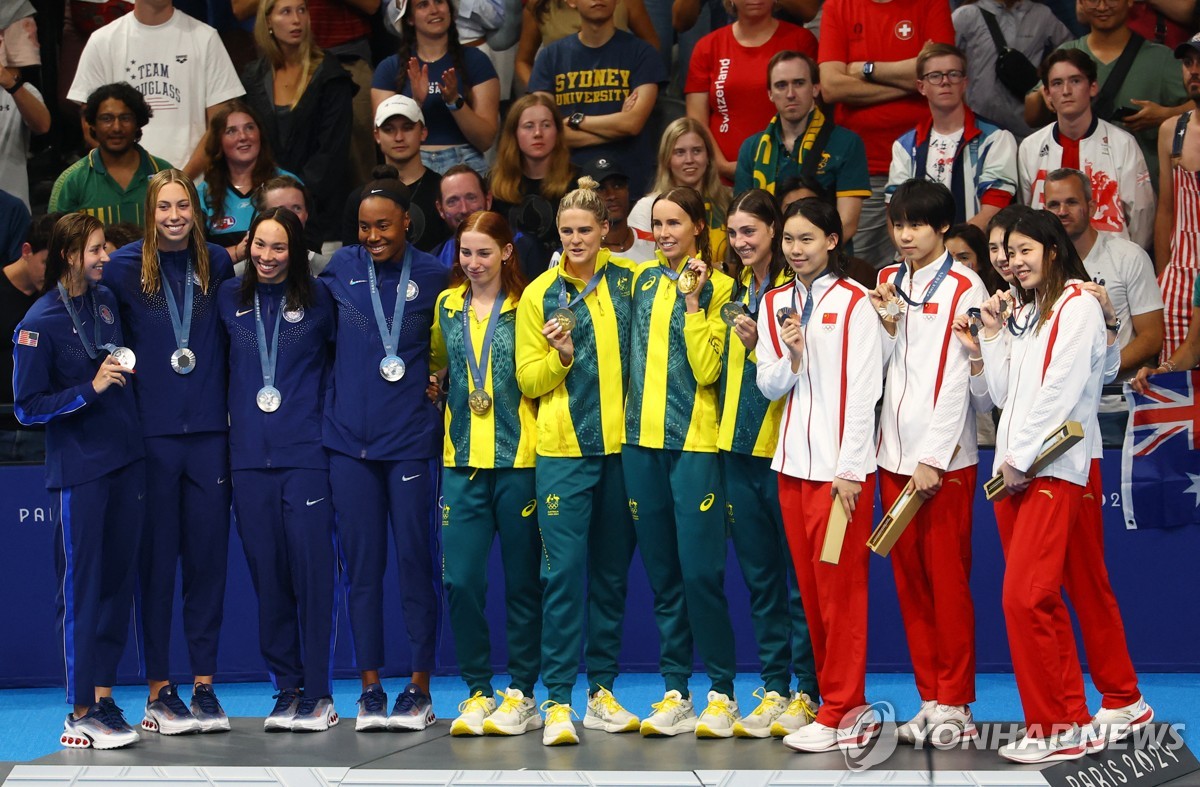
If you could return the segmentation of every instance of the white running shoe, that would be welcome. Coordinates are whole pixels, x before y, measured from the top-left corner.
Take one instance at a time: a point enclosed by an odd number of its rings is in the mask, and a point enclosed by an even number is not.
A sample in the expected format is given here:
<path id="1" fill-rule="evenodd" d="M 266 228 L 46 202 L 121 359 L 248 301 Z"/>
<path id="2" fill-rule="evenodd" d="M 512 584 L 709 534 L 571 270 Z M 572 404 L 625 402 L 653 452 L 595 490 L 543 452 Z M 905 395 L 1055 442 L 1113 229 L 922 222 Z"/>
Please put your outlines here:
<path id="1" fill-rule="evenodd" d="M 295 732 L 321 732 L 326 731 L 339 723 L 339 717 L 334 707 L 332 697 L 327 696 L 318 698 L 308 697 L 302 697 L 293 716 L 291 730 Z"/>
<path id="2" fill-rule="evenodd" d="M 895 737 L 900 744 L 914 745 L 919 739 L 923 740 L 928 731 L 929 717 L 937 706 L 936 700 L 922 701 L 920 709 L 908 722 L 898 725 L 895 731 Z"/>
<path id="3" fill-rule="evenodd" d="M 1071 729 L 1054 735 L 1043 737 L 1032 737 L 1027 734 L 1019 740 L 1008 744 L 999 749 L 999 755 L 1013 762 L 1025 764 L 1044 763 L 1077 759 L 1083 757 L 1089 748 L 1081 728 L 1074 724 Z"/>
<path id="4" fill-rule="evenodd" d="M 1125 707 L 1114 709 L 1101 708 L 1091 720 L 1091 734 L 1099 743 L 1098 748 L 1120 741 L 1127 737 L 1135 730 L 1151 723 L 1155 713 L 1142 696 L 1138 701 Z"/>
<path id="5" fill-rule="evenodd" d="M 739 718 L 733 725 L 732 731 L 734 736 L 744 738 L 770 738 L 772 726 L 787 710 L 789 706 L 789 699 L 774 691 L 764 692 L 764 687 L 760 687 L 752 695 L 760 699 L 760 704 L 747 716 Z"/>
<path id="6" fill-rule="evenodd" d="M 966 705 L 958 706 L 939 704 L 926 714 L 926 727 L 924 735 L 935 747 L 950 748 L 964 740 L 976 737 L 977 731 L 970 708 Z"/>
<path id="7" fill-rule="evenodd" d="M 696 722 L 695 733 L 698 738 L 729 738 L 733 736 L 733 726 L 741 718 L 736 700 L 714 690 L 710 690 L 707 696 L 707 706 Z"/>
<path id="8" fill-rule="evenodd" d="M 839 737 L 839 730 L 814 721 L 783 738 L 784 745 L 796 751 L 813 753 L 830 751 L 837 748 Z"/>
<path id="9" fill-rule="evenodd" d="M 453 722 L 451 726 L 451 735 L 456 737 L 461 736 L 480 736 L 484 734 L 484 723 L 487 717 L 496 711 L 497 706 L 494 698 L 485 696 L 480 692 L 476 692 L 473 696 L 459 704 L 458 709 L 460 714 Z"/>
<path id="10" fill-rule="evenodd" d="M 641 722 L 640 733 L 644 736 L 673 736 L 681 733 L 692 732 L 696 729 L 697 719 L 690 695 L 685 699 L 676 689 L 666 692 L 662 701 L 652 704 L 653 714 Z"/>
<path id="11" fill-rule="evenodd" d="M 140 735 L 127 724 L 114 704 L 97 702 L 90 707 L 88 713 L 77 719 L 71 714 L 67 715 L 64 724 L 64 729 L 60 737 L 60 744 L 69 748 L 113 749 L 127 746 L 139 740 Z M 111 713 L 111 709 L 116 709 L 115 715 Z"/>
<path id="12" fill-rule="evenodd" d="M 534 700 L 525 696 L 520 690 L 510 687 L 504 694 L 504 699 L 499 707 L 483 721 L 483 733 L 490 735 L 503 735 L 507 736 L 524 734 L 530 730 L 542 727 L 543 723 Z"/>
<path id="13" fill-rule="evenodd" d="M 141 726 L 145 730 L 166 735 L 173 735 L 201 731 L 201 724 L 182 701 L 178 694 L 176 684 L 170 684 L 161 688 L 157 696 L 147 701 Z"/>
<path id="14" fill-rule="evenodd" d="M 640 727 L 640 720 L 633 714 L 625 709 L 608 689 L 601 687 L 596 693 L 589 698 L 583 722 L 583 726 L 587 729 L 595 729 L 610 733 L 621 733 L 638 731 Z"/>
<path id="15" fill-rule="evenodd" d="M 571 718 L 574 712 L 570 705 L 565 705 L 548 700 L 542 704 L 542 708 L 546 713 L 545 726 L 543 732 L 543 746 L 574 745 L 579 743 L 579 738 Z M 537 716 L 539 727 L 541 724 L 541 718 Z"/>
<path id="16" fill-rule="evenodd" d="M 818 709 L 815 703 L 807 693 L 798 691 L 791 694 L 787 709 L 771 724 L 770 731 L 771 736 L 781 738 L 797 731 L 815 720 Z"/>

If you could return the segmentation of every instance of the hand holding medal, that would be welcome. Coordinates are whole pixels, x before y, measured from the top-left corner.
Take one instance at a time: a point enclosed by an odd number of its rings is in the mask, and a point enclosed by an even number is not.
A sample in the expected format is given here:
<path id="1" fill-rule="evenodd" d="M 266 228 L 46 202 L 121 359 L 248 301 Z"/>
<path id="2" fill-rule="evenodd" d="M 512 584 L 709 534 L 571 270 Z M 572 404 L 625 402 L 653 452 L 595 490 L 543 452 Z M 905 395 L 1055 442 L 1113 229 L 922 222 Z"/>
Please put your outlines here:
<path id="1" fill-rule="evenodd" d="M 687 260 L 676 281 L 676 285 L 679 293 L 684 295 L 689 307 L 698 307 L 699 295 L 709 278 L 709 267 L 701 258 L 692 257 Z"/>
<path id="2" fill-rule="evenodd" d="M 892 282 L 880 282 L 876 288 L 869 293 L 873 307 L 874 307 L 885 325 L 895 326 L 898 322 L 900 317 L 905 311 L 905 305 Z"/>
<path id="3" fill-rule="evenodd" d="M 794 307 L 786 306 L 777 309 L 776 318 L 780 327 L 780 340 L 788 347 L 794 371 L 798 370 L 798 366 L 802 358 L 804 349 L 804 339 L 800 313 Z"/>
<path id="4" fill-rule="evenodd" d="M 994 295 L 983 302 L 980 307 L 980 321 L 982 325 L 984 339 L 989 338 L 999 331 L 1003 323 L 1005 316 L 1012 304 L 1012 294 L 1006 291 L 997 291 Z"/>
<path id="5" fill-rule="evenodd" d="M 132 373 L 132 370 L 123 367 L 113 354 L 104 358 L 92 382 L 93 388 L 97 394 L 101 394 L 113 385 L 124 387 L 126 383 L 126 375 Z"/>

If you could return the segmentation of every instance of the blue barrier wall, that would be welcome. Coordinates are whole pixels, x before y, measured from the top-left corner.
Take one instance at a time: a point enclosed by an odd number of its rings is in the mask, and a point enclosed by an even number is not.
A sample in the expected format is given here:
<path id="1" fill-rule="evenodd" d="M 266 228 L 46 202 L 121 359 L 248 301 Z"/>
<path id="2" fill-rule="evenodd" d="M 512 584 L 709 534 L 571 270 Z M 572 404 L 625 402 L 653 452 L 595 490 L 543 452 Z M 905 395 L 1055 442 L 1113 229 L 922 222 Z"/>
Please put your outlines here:
<path id="1" fill-rule="evenodd" d="M 1134 663 L 1143 671 L 1200 671 L 1200 526 L 1173 530 L 1125 530 L 1119 507 L 1120 453 L 1113 451 L 1104 458 L 1106 542 L 1110 575 L 1122 608 Z M 7 635 L 0 638 L 0 687 L 62 685 L 63 663 L 54 625 L 55 581 L 52 558 L 52 512 L 40 467 L 0 467 L 0 531 L 5 547 L 0 560 L 0 598 L 4 599 L 0 617 Z M 1011 667 L 1000 604 L 1003 564 L 991 507 L 978 492 L 975 510 L 973 589 L 977 613 L 978 670 L 1007 672 Z M 221 680 L 262 680 L 266 675 L 257 649 L 256 606 L 241 546 L 234 532 L 220 654 Z M 906 671 L 910 669 L 890 567 L 885 559 L 871 557 L 869 660 L 872 671 Z M 639 557 L 635 556 L 621 664 L 629 671 L 657 671 L 657 640 L 648 585 Z M 726 585 L 735 624 L 739 669 L 752 672 L 758 669 L 745 588 L 731 550 Z M 394 568 L 389 572 L 386 598 L 388 675 L 409 671 L 409 652 L 403 629 Z M 490 570 L 495 578 L 490 592 L 495 662 L 503 669 L 501 584 L 495 552 Z M 343 612 L 339 620 L 336 667 L 342 677 L 354 674 L 348 624 Z M 172 652 L 179 679 L 187 680 L 188 670 L 181 623 L 176 616 Z M 441 671 L 454 673 L 453 643 L 447 626 L 439 650 Z M 132 636 L 120 677 L 122 683 L 140 680 Z M 991 467 L 991 452 L 981 452 L 981 467 Z"/>

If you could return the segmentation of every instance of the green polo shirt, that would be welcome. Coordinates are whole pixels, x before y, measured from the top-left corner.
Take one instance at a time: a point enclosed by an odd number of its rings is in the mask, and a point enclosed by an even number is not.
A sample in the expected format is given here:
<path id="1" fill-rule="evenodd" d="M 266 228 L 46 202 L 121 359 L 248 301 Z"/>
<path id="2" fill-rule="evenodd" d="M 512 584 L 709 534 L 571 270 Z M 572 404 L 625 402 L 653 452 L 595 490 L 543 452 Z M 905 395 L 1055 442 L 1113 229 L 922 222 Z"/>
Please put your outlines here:
<path id="1" fill-rule="evenodd" d="M 49 211 L 84 212 L 97 218 L 104 224 L 128 222 L 142 226 L 144 222 L 144 209 L 148 180 L 158 171 L 171 168 L 171 164 L 163 159 L 153 156 L 139 146 L 140 165 L 126 188 L 122 188 L 108 173 L 98 150 L 93 150 L 62 173 L 55 184 L 49 202 Z"/>
<path id="2" fill-rule="evenodd" d="M 775 133 L 768 135 L 769 129 L 751 136 L 744 141 L 740 149 L 734 178 L 734 193 L 739 194 L 744 190 L 758 186 L 773 192 L 777 183 L 800 174 L 801 168 L 795 148 L 801 144 L 803 135 L 796 140 L 792 150 L 786 151 L 776 125 Z M 819 184 L 837 197 L 870 197 L 871 189 L 864 144 L 858 135 L 840 126 L 835 126 L 823 150 L 814 175 Z M 754 178 L 754 159 L 760 142 L 765 135 L 782 155 L 775 155 L 776 163 L 774 177 L 764 185 L 756 184 Z M 832 122 L 832 117 L 825 122 Z"/>

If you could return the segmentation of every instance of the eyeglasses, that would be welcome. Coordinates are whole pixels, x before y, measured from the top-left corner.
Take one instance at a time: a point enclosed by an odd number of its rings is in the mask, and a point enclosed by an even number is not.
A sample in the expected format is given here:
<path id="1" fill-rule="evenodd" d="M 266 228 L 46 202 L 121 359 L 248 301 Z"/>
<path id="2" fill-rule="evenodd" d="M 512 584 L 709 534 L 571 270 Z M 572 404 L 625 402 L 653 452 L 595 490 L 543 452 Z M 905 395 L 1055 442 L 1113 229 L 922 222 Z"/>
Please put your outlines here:
<path id="1" fill-rule="evenodd" d="M 936 71 L 927 73 L 920 79 L 935 86 L 939 86 L 948 80 L 950 84 L 959 84 L 965 79 L 965 72 L 961 70 L 951 70 L 946 72 Z"/>
<path id="2" fill-rule="evenodd" d="M 131 124 L 135 122 L 135 117 L 133 113 L 110 114 L 109 113 L 97 115 L 97 123 L 104 125 L 111 125 L 115 123 L 127 124 Z"/>
<path id="3" fill-rule="evenodd" d="M 1093 10 L 1102 7 L 1114 8 L 1119 4 L 1119 0 L 1082 0 L 1082 4 L 1085 8 Z"/>

